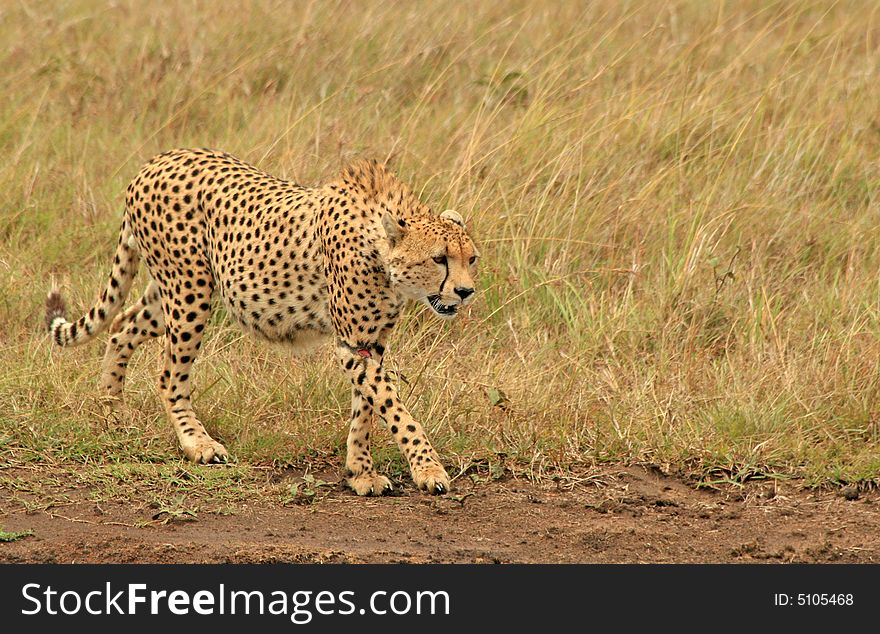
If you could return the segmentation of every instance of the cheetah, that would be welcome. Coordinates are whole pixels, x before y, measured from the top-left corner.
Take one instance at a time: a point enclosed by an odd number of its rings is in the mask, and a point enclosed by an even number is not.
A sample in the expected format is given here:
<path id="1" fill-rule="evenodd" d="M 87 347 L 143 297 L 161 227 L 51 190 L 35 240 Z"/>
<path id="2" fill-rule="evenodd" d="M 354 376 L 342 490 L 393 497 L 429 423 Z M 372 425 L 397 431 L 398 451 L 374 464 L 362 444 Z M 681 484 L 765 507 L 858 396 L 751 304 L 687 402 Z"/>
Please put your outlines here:
<path id="1" fill-rule="evenodd" d="M 178 149 L 158 155 L 144 165 L 127 188 L 122 226 L 109 279 L 93 308 L 75 322 L 67 321 L 64 297 L 54 288 L 46 299 L 46 325 L 54 343 L 63 346 L 85 343 L 110 326 L 99 385 L 106 399 L 120 402 L 129 359 L 142 342 L 164 335 L 164 357 L 158 389 L 184 455 L 194 463 L 222 463 L 228 460 L 227 448 L 212 438 L 194 413 L 191 402 L 191 370 L 201 346 L 215 291 L 229 316 L 245 330 L 264 340 L 297 346 L 332 337 L 336 356 L 351 385 L 351 407 L 346 456 L 347 484 L 359 495 L 380 495 L 392 490 L 391 480 L 376 471 L 371 457 L 370 436 L 374 414 L 383 420 L 409 464 L 413 480 L 419 489 L 440 494 L 450 490 L 450 479 L 423 428 L 408 411 L 383 364 L 387 340 L 407 300 L 422 303 L 440 318 L 451 319 L 474 299 L 476 267 L 480 255 L 461 216 L 451 209 L 436 215 L 384 165 L 363 159 L 344 169 L 337 178 L 322 186 L 306 187 L 270 175 L 226 153 L 204 149 Z M 141 259 L 145 262 L 149 277 L 143 297 L 122 312 Z"/>

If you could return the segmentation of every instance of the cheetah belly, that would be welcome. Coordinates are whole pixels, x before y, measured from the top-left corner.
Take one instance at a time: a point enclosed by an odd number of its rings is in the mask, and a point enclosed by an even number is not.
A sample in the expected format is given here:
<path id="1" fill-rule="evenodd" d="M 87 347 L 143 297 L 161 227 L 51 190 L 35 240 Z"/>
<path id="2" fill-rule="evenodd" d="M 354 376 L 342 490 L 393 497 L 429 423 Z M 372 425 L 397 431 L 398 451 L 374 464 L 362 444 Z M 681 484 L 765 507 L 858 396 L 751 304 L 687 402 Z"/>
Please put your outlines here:
<path id="1" fill-rule="evenodd" d="M 227 312 L 243 329 L 265 340 L 289 344 L 299 349 L 311 348 L 333 332 L 328 310 L 327 286 L 320 259 L 300 257 L 292 253 L 280 257 L 276 252 L 270 258 L 267 249 L 249 249 L 248 257 L 243 261 L 214 257 L 215 284 Z"/>
<path id="2" fill-rule="evenodd" d="M 265 340 L 289 344 L 298 349 L 307 349 L 319 343 L 333 333 L 327 306 L 326 287 L 297 285 L 292 292 L 274 289 L 241 290 L 245 285 L 233 282 L 231 286 L 221 285 L 220 295 L 228 314 L 245 330 Z"/>

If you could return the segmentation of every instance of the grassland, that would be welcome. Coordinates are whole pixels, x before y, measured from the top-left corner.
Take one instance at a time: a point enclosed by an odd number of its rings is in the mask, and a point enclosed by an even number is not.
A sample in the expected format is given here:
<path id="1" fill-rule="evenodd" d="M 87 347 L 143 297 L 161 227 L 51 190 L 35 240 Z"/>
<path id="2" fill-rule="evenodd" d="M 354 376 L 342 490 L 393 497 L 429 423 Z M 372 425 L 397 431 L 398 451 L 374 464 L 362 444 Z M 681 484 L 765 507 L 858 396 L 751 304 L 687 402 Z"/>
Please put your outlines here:
<path id="1" fill-rule="evenodd" d="M 77 2 L 44 4 L 0 1 L 0 474 L 33 467 L 75 473 L 93 487 L 132 496 L 204 486 L 252 496 L 269 470 L 342 464 L 349 391 L 325 347 L 306 358 L 245 338 L 217 314 L 196 371 L 196 409 L 237 460 L 228 470 L 183 466 L 155 390 L 159 345 L 145 346 L 132 363 L 123 417 L 106 417 L 96 396 L 101 345 L 53 350 L 42 330 L 42 301 L 53 280 L 66 290 L 73 312 L 88 308 L 105 279 L 119 226 L 123 189 L 143 160 L 175 146 L 223 148 L 275 174 L 307 184 L 321 182 L 357 156 L 386 157 L 435 209 L 457 208 L 467 217 L 483 253 L 479 300 L 468 314 L 446 325 L 415 309 L 407 314 L 389 347 L 407 404 L 425 424 L 452 473 L 509 471 L 535 478 L 571 474 L 597 463 L 649 463 L 706 483 L 789 477 L 809 486 L 880 483 L 880 238 L 877 193 L 880 188 L 880 7 L 870 2 L 464 2 L 394 3 Z M 381 468 L 400 476 L 404 466 L 386 435 L 379 434 L 376 449 Z M 6 475 L 6 487 L 26 486 Z"/>

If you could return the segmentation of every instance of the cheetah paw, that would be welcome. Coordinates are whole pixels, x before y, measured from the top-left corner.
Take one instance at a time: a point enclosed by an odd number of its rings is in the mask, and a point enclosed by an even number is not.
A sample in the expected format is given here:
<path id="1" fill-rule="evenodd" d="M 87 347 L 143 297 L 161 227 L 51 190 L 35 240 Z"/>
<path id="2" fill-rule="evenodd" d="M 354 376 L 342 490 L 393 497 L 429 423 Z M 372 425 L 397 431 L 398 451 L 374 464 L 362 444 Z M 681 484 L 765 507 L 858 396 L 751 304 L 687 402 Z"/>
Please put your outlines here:
<path id="1" fill-rule="evenodd" d="M 228 462 L 229 458 L 228 452 L 223 445 L 208 437 L 195 442 L 188 446 L 183 448 L 185 454 L 189 460 L 197 464 L 224 464 Z"/>
<path id="2" fill-rule="evenodd" d="M 373 473 L 363 473 L 358 475 L 349 477 L 347 481 L 348 486 L 359 496 L 377 495 L 384 495 L 393 491 L 393 487 L 390 481 L 387 477 Z"/>
<path id="3" fill-rule="evenodd" d="M 429 463 L 427 464 L 415 466 L 412 470 L 413 480 L 420 490 L 426 491 L 432 494 L 446 494 L 451 488 L 449 476 L 443 467 L 438 463 Z"/>

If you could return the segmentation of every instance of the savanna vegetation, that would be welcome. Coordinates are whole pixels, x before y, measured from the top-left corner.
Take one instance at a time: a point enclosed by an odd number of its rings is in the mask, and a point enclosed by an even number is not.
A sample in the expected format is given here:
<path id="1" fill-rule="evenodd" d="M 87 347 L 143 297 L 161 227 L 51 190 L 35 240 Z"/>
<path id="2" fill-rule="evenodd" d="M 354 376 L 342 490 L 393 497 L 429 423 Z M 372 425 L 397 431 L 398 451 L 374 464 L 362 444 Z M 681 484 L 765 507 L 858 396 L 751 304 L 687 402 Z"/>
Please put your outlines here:
<path id="1" fill-rule="evenodd" d="M 161 496 L 167 506 L 189 490 L 210 488 L 222 501 L 257 495 L 279 469 L 343 464 L 349 390 L 327 346 L 304 358 L 248 338 L 216 312 L 195 372 L 195 410 L 235 458 L 229 467 L 195 467 L 183 463 L 157 394 L 158 343 L 148 345 L 132 360 L 123 415 L 107 416 L 96 390 L 103 345 L 54 350 L 43 330 L 43 301 L 53 282 L 66 292 L 73 317 L 90 306 L 105 282 L 120 222 L 124 188 L 144 160 L 172 147 L 205 146 L 226 150 L 274 174 L 306 184 L 321 183 L 358 156 L 385 159 L 438 211 L 453 207 L 467 218 L 483 254 L 478 301 L 454 323 L 441 322 L 418 307 L 407 312 L 388 349 L 408 406 L 423 423 L 452 475 L 574 477 L 597 463 L 645 463 L 705 484 L 785 477 L 812 486 L 880 483 L 880 221 L 877 195 L 880 188 L 880 6 L 870 2 L 330 2 L 72 2 L 44 3 L 0 1 L 0 483 L 8 492 L 34 492 L 37 485 L 14 474 L 43 469 L 40 494 L 59 490 L 53 477 L 74 478 L 104 494 Z M 403 483 L 406 467 L 387 434 L 377 433 L 374 447 L 380 467 Z"/>

